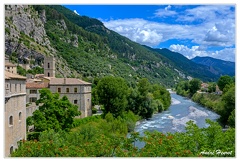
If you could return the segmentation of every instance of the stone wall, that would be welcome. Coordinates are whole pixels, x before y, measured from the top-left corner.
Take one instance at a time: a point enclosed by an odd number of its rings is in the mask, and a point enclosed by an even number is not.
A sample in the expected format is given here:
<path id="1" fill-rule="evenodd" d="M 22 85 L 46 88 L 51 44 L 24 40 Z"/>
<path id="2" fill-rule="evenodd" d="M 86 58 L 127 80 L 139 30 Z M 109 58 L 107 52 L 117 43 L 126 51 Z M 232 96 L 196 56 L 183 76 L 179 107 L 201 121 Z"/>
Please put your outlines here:
<path id="1" fill-rule="evenodd" d="M 10 155 L 10 150 L 14 150 L 18 147 L 17 142 L 20 140 L 26 139 L 26 93 L 25 80 L 5 80 L 5 106 L 4 110 L 5 116 L 5 155 L 6 157 Z"/>

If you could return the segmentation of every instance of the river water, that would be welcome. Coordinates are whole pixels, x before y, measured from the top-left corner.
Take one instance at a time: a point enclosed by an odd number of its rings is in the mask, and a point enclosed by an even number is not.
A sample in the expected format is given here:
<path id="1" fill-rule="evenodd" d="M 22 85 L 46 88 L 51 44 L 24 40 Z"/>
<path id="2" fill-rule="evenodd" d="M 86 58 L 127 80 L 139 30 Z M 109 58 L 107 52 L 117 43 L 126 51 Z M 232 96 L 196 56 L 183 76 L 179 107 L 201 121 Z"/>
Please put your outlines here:
<path id="1" fill-rule="evenodd" d="M 204 107 L 201 106 L 187 98 L 178 95 L 174 93 L 171 93 L 172 104 L 171 105 L 168 110 L 157 114 L 154 114 L 153 117 L 148 120 L 141 121 L 136 123 L 135 131 L 140 133 L 141 137 L 142 136 L 144 135 L 144 131 L 151 131 L 149 132 L 156 130 L 163 133 L 172 132 L 172 133 L 177 132 L 184 132 L 185 130 L 186 122 L 190 121 L 191 120 L 195 123 L 200 127 L 207 127 L 208 125 L 205 121 L 205 119 L 210 119 L 214 121 L 216 121 L 220 116 Z M 140 148 L 144 146 L 144 143 L 140 142 L 136 142 L 137 146 L 140 147 Z"/>

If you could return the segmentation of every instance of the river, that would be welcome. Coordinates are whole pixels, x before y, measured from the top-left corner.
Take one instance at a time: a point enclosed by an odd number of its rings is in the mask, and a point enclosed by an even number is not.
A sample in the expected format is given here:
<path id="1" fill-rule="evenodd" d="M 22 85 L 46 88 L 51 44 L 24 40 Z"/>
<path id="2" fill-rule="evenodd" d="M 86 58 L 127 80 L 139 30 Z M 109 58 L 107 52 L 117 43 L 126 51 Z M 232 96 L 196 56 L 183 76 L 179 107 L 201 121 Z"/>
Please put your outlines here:
<path id="1" fill-rule="evenodd" d="M 178 95 L 174 93 L 171 93 L 172 104 L 171 105 L 168 110 L 157 114 L 155 114 L 148 120 L 141 121 L 137 122 L 135 129 L 135 131 L 140 133 L 141 137 L 142 136 L 144 135 L 144 131 L 154 131 L 156 130 L 163 133 L 172 132 L 172 133 L 177 132 L 184 132 L 185 130 L 186 123 L 191 120 L 195 123 L 200 127 L 207 127 L 208 125 L 205 121 L 205 119 L 210 119 L 214 121 L 216 121 L 220 116 L 212 111 L 211 111 L 206 108 L 201 106 L 187 98 Z M 141 142 L 137 142 L 136 145 L 140 148 L 144 146 L 144 143 Z"/>

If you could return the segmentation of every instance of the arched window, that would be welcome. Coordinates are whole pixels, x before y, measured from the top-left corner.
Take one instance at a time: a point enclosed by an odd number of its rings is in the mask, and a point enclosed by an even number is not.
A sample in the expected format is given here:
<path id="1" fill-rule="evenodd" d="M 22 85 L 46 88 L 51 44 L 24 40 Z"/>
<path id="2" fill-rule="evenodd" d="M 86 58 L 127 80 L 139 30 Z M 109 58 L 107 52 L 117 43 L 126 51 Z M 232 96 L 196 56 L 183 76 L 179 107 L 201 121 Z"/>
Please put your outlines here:
<path id="1" fill-rule="evenodd" d="M 48 71 L 48 77 L 50 77 L 50 73 Z"/>
<path id="2" fill-rule="evenodd" d="M 22 120 L 22 114 L 23 113 L 19 112 L 19 120 Z"/>
<path id="3" fill-rule="evenodd" d="M 10 116 L 9 119 L 9 125 L 13 125 L 13 116 Z"/>
<path id="4" fill-rule="evenodd" d="M 14 153 L 13 152 L 13 146 L 11 146 L 10 149 L 10 154 Z"/>
<path id="5" fill-rule="evenodd" d="M 50 68 L 50 63 L 48 63 L 48 68 Z"/>

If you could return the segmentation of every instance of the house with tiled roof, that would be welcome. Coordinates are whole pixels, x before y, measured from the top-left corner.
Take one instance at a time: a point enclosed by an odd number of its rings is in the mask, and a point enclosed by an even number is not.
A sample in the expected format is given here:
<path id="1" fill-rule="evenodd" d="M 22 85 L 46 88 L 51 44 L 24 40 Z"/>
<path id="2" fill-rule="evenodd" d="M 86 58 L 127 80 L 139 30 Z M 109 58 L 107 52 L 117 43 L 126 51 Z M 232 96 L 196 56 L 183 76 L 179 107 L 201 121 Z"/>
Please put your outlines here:
<path id="1" fill-rule="evenodd" d="M 92 115 L 91 104 L 91 83 L 86 82 L 79 79 L 73 78 L 53 78 L 50 80 L 49 87 L 52 93 L 59 93 L 62 98 L 64 95 L 68 97 L 69 101 L 78 106 L 78 110 L 81 111 L 81 117 L 85 117 L 90 116 Z"/>
<path id="2" fill-rule="evenodd" d="M 35 104 L 35 101 L 39 99 L 40 95 L 39 90 L 43 88 L 48 88 L 50 89 L 52 93 L 59 93 L 62 98 L 64 95 L 68 97 L 69 101 L 78 106 L 78 110 L 82 112 L 80 117 L 85 117 L 90 116 L 92 115 L 91 104 L 91 83 L 86 82 L 76 78 L 55 78 L 55 59 L 53 56 L 49 56 L 44 58 L 44 75 L 40 74 L 36 74 L 34 79 L 28 79 L 26 84 L 27 92 L 27 101 L 28 107 L 27 112 L 27 116 L 31 115 L 37 108 Z M 40 81 L 36 81 L 36 79 L 42 80 Z"/>
<path id="3" fill-rule="evenodd" d="M 35 102 L 40 98 L 40 94 L 39 90 L 43 89 L 44 88 L 48 88 L 49 86 L 49 84 L 45 82 L 43 82 L 40 80 L 32 79 L 28 79 L 26 83 L 26 101 L 27 105 L 26 110 L 26 115 L 27 117 L 32 116 L 32 114 L 38 107 Z"/>

